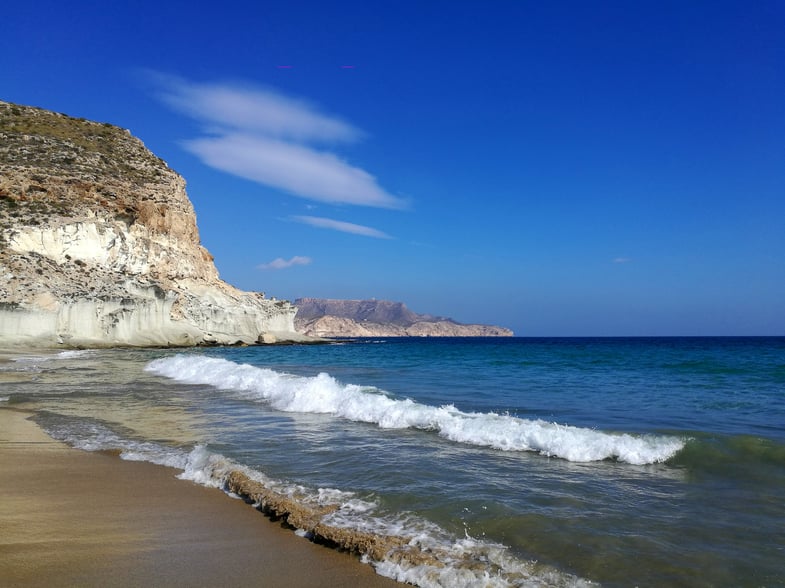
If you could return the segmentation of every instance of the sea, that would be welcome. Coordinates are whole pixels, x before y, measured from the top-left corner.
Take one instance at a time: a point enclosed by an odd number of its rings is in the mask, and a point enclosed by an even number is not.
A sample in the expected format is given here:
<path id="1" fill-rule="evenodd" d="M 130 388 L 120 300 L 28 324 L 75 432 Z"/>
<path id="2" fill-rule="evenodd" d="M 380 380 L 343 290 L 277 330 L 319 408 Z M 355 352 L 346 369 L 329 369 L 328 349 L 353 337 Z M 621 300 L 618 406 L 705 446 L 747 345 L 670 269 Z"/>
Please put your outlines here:
<path id="1" fill-rule="evenodd" d="M 0 363 L 0 407 L 24 409 L 52 436 L 85 451 L 114 451 L 126 460 L 142 460 L 173 467 L 183 484 L 196 483 L 222 488 L 229 472 L 239 470 L 266 487 L 301 503 L 324 506 L 324 524 L 370 535 L 404 537 L 410 550 L 430 555 L 427 559 L 362 556 L 379 574 L 422 587 L 570 586 L 651 587 L 785 587 L 785 337 L 672 338 L 373 338 L 314 345 L 157 349 L 115 349 L 12 353 Z M 291 529 L 309 540 L 305 529 Z"/>

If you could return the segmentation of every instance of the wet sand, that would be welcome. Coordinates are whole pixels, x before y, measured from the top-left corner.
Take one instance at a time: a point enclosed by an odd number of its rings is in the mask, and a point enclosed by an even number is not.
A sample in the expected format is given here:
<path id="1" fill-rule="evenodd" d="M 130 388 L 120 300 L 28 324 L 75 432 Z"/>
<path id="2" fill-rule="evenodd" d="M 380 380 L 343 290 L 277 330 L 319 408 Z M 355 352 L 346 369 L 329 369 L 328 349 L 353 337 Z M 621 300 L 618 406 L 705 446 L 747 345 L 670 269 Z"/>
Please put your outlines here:
<path id="1" fill-rule="evenodd" d="M 394 587 L 403 585 L 376 575 L 372 568 L 353 556 L 313 544 L 269 520 L 249 506 L 218 491 L 174 478 L 177 471 L 145 463 L 124 461 L 113 455 L 75 450 L 50 438 L 22 412 L 0 407 L 0 586 L 49 587 L 80 586 L 123 587 L 139 586 L 326 587 Z"/>

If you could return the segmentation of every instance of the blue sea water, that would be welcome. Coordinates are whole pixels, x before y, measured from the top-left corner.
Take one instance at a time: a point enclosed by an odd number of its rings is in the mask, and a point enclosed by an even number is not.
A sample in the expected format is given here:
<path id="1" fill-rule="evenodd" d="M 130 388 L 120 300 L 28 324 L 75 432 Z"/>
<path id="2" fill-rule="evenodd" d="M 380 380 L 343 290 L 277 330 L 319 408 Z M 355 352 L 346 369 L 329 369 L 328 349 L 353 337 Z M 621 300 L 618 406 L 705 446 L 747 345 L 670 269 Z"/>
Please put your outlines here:
<path id="1" fill-rule="evenodd" d="M 186 479 L 219 486 L 228 470 L 242 468 L 278 491 L 337 505 L 329 524 L 365 531 L 406 536 L 423 551 L 441 554 L 441 567 L 428 569 L 398 561 L 371 561 L 379 573 L 424 586 L 563 586 L 593 584 L 608 586 L 785 586 L 785 338 L 477 338 L 366 339 L 334 345 L 173 350 L 102 350 L 22 357 L 1 364 L 0 404 L 35 410 L 39 424 L 55 436 L 83 449 L 121 449 L 126 459 L 143 459 L 179 468 Z"/>

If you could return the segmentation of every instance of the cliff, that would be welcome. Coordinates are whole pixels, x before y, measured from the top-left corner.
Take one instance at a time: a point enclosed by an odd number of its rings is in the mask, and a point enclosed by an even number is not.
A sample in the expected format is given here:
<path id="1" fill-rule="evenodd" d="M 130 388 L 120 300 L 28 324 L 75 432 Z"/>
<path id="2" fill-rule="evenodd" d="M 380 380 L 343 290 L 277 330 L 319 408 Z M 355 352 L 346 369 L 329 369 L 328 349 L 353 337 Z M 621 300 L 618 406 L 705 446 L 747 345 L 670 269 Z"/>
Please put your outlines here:
<path id="1" fill-rule="evenodd" d="M 126 130 L 49 111 L 0 102 L 0 345 L 18 344 L 48 346 L 180 346 L 266 342 L 297 339 L 293 323 L 296 310 L 289 302 L 268 300 L 261 293 L 243 292 L 220 280 L 211 255 L 200 243 L 194 210 L 187 195 L 184 180 Z"/>
<path id="2" fill-rule="evenodd" d="M 458 323 L 448 318 L 415 313 L 399 302 L 368 300 L 342 300 L 307 298 L 302 298 L 295 301 L 298 312 L 295 322 L 296 329 L 308 335 L 320 337 L 382 337 L 405 336 L 447 336 L 451 337 L 472 336 L 513 336 L 513 331 L 502 327 L 487 325 L 470 325 Z"/>

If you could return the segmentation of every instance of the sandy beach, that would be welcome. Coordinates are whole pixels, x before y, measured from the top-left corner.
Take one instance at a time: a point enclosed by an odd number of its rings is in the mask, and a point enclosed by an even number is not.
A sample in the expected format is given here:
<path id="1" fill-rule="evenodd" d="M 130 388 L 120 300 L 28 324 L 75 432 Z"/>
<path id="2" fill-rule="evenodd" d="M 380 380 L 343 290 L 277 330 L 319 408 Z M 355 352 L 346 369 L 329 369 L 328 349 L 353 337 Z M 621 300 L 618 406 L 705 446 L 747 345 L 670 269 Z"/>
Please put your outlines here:
<path id="1" fill-rule="evenodd" d="M 266 586 L 392 587 L 401 585 L 375 574 L 372 568 L 350 555 L 312 544 L 264 517 L 246 504 L 219 491 L 176 479 L 176 470 L 139 462 L 124 461 L 111 454 L 80 452 L 50 438 L 22 412 L 0 408 L 0 586 L 96 586 L 109 587 L 152 586 Z"/>

